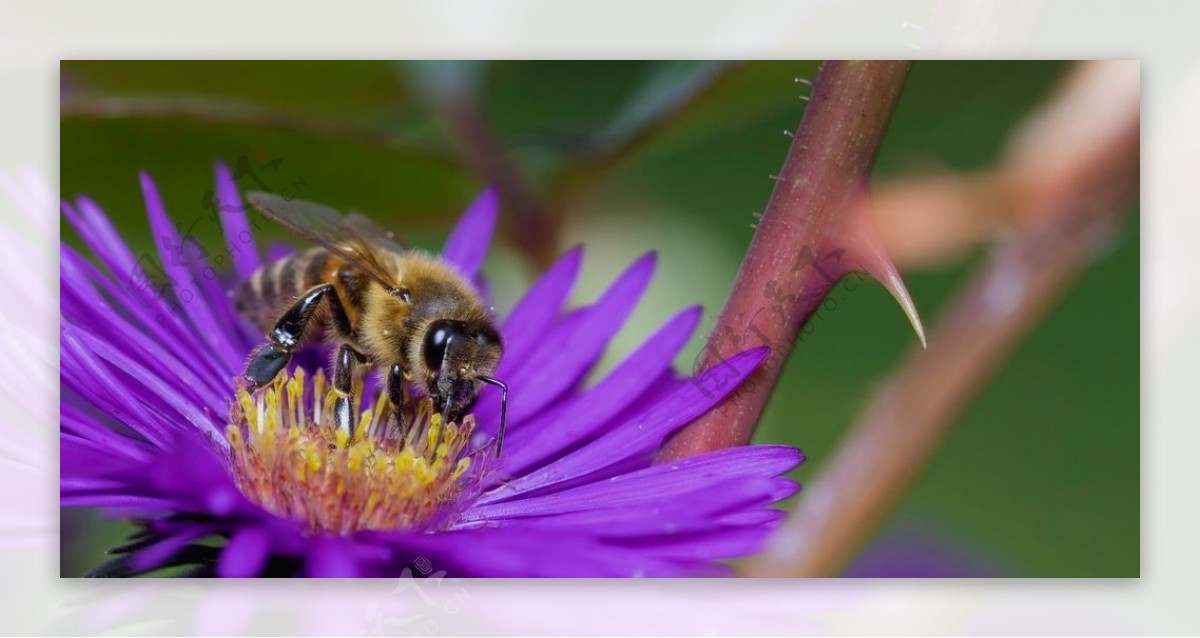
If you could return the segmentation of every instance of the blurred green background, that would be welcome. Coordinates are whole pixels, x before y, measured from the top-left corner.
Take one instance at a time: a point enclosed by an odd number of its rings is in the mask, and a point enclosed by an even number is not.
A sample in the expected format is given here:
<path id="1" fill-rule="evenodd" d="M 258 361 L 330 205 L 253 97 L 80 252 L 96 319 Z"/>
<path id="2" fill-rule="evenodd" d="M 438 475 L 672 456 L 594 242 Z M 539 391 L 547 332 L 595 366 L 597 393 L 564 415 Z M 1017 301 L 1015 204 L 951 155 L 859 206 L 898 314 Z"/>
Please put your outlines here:
<path id="1" fill-rule="evenodd" d="M 564 221 L 558 251 L 580 241 L 587 245 L 587 261 L 575 300 L 589 301 L 638 254 L 653 249 L 660 255 L 657 279 L 605 361 L 609 367 L 677 309 L 698 302 L 706 307 L 706 321 L 677 364 L 689 371 L 752 234 L 753 211 L 762 211 L 786 149 L 805 106 L 796 76 L 814 77 L 816 62 L 761 62 L 737 64 L 610 62 L 533 62 L 402 64 L 375 62 L 79 62 L 62 64 L 61 187 L 64 198 L 87 193 L 108 212 L 137 251 L 153 249 L 136 175 L 146 169 L 156 180 L 172 215 L 185 229 L 198 217 L 218 159 L 233 165 L 243 156 L 254 168 L 279 159 L 258 176 L 275 190 L 290 186 L 299 197 L 370 213 L 416 244 L 436 249 L 463 207 L 485 183 L 462 162 L 437 106 L 462 95 L 475 104 L 537 193 L 550 194 Z M 1139 244 L 1135 220 L 1124 229 L 1113 248 L 1072 288 L 967 410 L 875 540 L 871 555 L 906 553 L 911 562 L 955 561 L 955 574 L 1072 577 L 1136 577 L 1139 573 Z M 792 357 L 755 438 L 798 445 L 810 459 L 794 475 L 802 483 L 816 475 L 872 390 L 916 343 L 900 310 L 879 285 L 835 290 L 836 312 L 826 312 Z M 931 166 L 968 171 L 992 165 L 1011 130 L 1048 93 L 1067 66 L 1056 62 L 916 62 L 876 165 L 876 180 Z M 64 512 L 62 575 L 83 574 L 126 530 L 87 512 Z M 928 326 L 982 257 L 982 250 L 945 268 L 904 272 L 909 288 Z M 487 264 L 499 309 L 507 309 L 535 272 L 510 241 L 500 239 Z M 707 87 L 698 101 L 636 140 L 618 162 L 585 162 L 590 150 L 624 142 L 647 114 L 698 86 Z M 202 220 L 191 231 L 206 245 L 220 245 L 216 225 Z M 271 239 L 295 241 L 280 229 L 269 229 Z M 79 244 L 64 223 L 63 241 Z M 242 178 L 242 189 L 256 188 L 251 177 Z"/>

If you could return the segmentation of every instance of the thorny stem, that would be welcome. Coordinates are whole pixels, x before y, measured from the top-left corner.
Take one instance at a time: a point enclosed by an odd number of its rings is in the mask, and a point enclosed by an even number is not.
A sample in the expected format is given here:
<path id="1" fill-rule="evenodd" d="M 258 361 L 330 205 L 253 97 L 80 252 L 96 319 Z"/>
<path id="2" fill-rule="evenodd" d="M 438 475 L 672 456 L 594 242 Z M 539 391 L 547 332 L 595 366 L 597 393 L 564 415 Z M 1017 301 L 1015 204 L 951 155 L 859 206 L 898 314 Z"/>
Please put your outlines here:
<path id="1" fill-rule="evenodd" d="M 746 575 L 817 577 L 834 575 L 896 502 L 957 417 L 1014 348 L 1062 294 L 1069 283 L 1109 241 L 1131 209 L 1130 200 L 1138 184 L 1138 116 L 1134 108 L 1130 122 L 1117 126 L 1110 142 L 1097 149 L 1082 169 L 1059 175 L 1059 183 L 1044 189 L 1049 196 L 1035 199 L 1023 216 L 1039 220 L 1006 245 L 968 284 L 938 322 L 924 351 L 916 351 L 880 388 L 819 477 L 807 487 L 804 498 L 766 551 L 749 566 Z"/>
<path id="2" fill-rule="evenodd" d="M 825 62 L 814 83 L 811 98 L 768 203 L 723 310 L 699 360 L 699 369 L 708 369 L 730 355 L 747 348 L 764 345 L 772 351 L 766 362 L 717 408 L 688 426 L 668 442 L 659 460 L 675 459 L 748 443 L 803 324 L 843 274 L 862 268 L 884 281 L 905 303 L 907 296 L 893 268 L 858 220 L 850 219 L 858 201 L 866 196 L 867 182 L 876 155 L 911 64 L 904 61 Z M 909 302 L 905 310 L 915 316 Z"/>

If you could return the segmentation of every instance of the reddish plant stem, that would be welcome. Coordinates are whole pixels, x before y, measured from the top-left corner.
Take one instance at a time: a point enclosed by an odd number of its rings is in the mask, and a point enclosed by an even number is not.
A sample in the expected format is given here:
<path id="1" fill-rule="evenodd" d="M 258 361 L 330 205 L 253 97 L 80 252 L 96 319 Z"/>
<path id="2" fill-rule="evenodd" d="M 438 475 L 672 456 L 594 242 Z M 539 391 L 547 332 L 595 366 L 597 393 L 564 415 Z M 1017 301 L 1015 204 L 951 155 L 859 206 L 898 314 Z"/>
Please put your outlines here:
<path id="1" fill-rule="evenodd" d="M 879 389 L 839 449 L 815 481 L 806 486 L 805 496 L 769 548 L 750 565 L 746 575 L 764 577 L 822 577 L 835 575 L 904 492 L 957 417 L 1014 348 L 1061 295 L 1069 283 L 1109 241 L 1131 209 L 1130 200 L 1138 184 L 1139 121 L 1135 110 L 1130 122 L 1103 148 L 1098 149 L 1082 170 L 1068 172 L 1023 216 L 1040 220 L 1008 244 L 966 286 L 935 326 L 926 350 L 915 352 Z"/>
<path id="2" fill-rule="evenodd" d="M 503 207 L 509 214 L 501 227 L 505 234 L 527 258 L 536 271 L 541 272 L 552 264 L 558 249 L 558 238 L 561 224 L 527 182 L 519 166 L 508 154 L 489 126 L 484 115 L 470 99 L 448 99 L 438 105 L 452 135 L 460 149 L 463 159 L 475 172 L 494 186 L 499 193 Z"/>
<path id="3" fill-rule="evenodd" d="M 765 344 L 772 351 L 768 359 L 744 384 L 717 407 L 673 437 L 660 455 L 660 460 L 675 459 L 748 443 L 804 323 L 840 277 L 855 267 L 855 259 L 845 258 L 835 237 L 854 235 L 846 220 L 861 197 L 865 197 L 867 181 L 876 155 L 911 64 L 903 61 L 825 62 L 815 80 L 810 101 L 788 153 L 774 189 L 723 310 L 699 360 L 699 369 L 708 369 L 735 352 Z"/>
<path id="4" fill-rule="evenodd" d="M 75 93 L 62 98 L 60 106 L 60 118 L 77 117 L 89 119 L 158 118 L 188 118 L 216 124 L 243 124 L 287 130 L 314 136 L 344 139 L 367 145 L 420 154 L 441 162 L 450 163 L 454 157 L 432 147 L 408 142 L 380 128 L 350 124 L 342 121 L 301 114 L 224 97 L 189 95 Z"/>

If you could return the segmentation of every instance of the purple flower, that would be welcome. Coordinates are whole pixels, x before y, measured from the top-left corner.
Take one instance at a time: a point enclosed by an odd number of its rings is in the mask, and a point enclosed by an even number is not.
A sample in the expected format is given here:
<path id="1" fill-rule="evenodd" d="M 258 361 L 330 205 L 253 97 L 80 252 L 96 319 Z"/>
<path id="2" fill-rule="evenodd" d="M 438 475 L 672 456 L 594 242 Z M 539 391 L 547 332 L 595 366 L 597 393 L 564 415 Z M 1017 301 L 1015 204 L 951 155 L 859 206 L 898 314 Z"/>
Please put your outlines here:
<path id="1" fill-rule="evenodd" d="M 783 515 L 770 505 L 796 492 L 797 484 L 782 476 L 803 460 L 793 447 L 761 445 L 730 449 L 661 465 L 650 464 L 663 439 L 712 407 L 764 359 L 766 348 L 739 353 L 714 370 L 721 380 L 681 378 L 670 363 L 692 335 L 701 313 L 689 307 L 670 319 L 602 380 L 585 387 L 583 381 L 642 296 L 654 269 L 654 255 L 638 258 L 592 305 L 563 309 L 584 255 L 578 247 L 568 252 L 538 280 L 500 323 L 506 353 L 497 374 L 510 388 L 508 434 L 502 457 L 493 459 L 490 444 L 499 423 L 499 392 L 489 387 L 461 424 L 441 424 L 425 402 L 413 401 L 416 424 L 405 443 L 375 412 L 377 385 L 369 379 L 359 386 L 362 423 L 354 438 L 338 437 L 329 422 L 321 359 L 312 357 L 254 396 L 234 392 L 246 356 L 263 338 L 234 312 L 228 290 L 263 264 L 252 230 L 263 218 L 246 214 L 227 167 L 217 165 L 216 193 L 226 245 L 206 250 L 172 224 L 149 176 L 140 178 L 158 256 L 135 257 L 96 204 L 84 196 L 61 207 L 97 263 L 65 245 L 61 246 L 61 505 L 97 508 L 139 521 L 143 526 L 96 575 L 129 575 L 185 564 L 194 575 L 422 576 L 675 576 L 727 574 L 721 561 L 757 552 Z M 489 190 L 467 209 L 441 256 L 476 281 L 496 220 L 496 198 Z M 441 427 L 444 444 L 431 449 Z"/>

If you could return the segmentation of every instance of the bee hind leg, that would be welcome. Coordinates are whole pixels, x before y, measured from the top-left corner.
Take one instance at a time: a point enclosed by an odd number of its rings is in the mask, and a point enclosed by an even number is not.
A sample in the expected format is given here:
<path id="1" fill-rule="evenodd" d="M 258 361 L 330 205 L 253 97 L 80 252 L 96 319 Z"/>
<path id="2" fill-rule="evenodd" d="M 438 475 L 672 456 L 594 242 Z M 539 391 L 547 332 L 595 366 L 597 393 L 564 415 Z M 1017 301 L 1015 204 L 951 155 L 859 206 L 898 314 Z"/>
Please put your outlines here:
<path id="1" fill-rule="evenodd" d="M 317 308 L 323 300 L 328 300 L 335 319 L 343 323 L 344 312 L 332 285 L 327 283 L 315 286 L 302 294 L 278 320 L 267 334 L 267 342 L 256 348 L 248 358 L 242 381 L 252 392 L 270 383 L 287 365 L 294 351 L 299 347 L 305 331 Z"/>
<path id="2" fill-rule="evenodd" d="M 268 384 L 285 368 L 291 357 L 291 352 L 271 342 L 268 342 L 256 348 L 249 357 L 242 378 L 246 387 L 252 391 Z"/>

